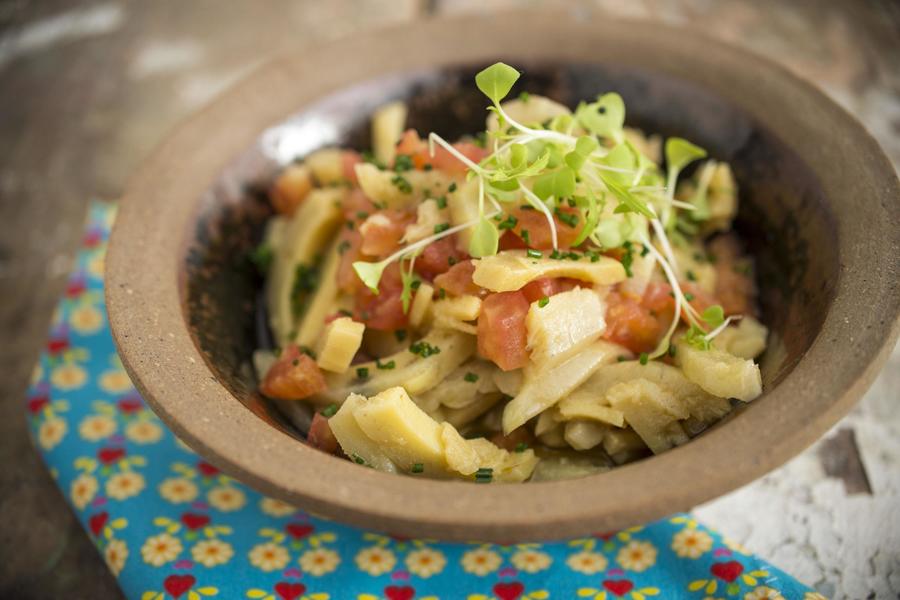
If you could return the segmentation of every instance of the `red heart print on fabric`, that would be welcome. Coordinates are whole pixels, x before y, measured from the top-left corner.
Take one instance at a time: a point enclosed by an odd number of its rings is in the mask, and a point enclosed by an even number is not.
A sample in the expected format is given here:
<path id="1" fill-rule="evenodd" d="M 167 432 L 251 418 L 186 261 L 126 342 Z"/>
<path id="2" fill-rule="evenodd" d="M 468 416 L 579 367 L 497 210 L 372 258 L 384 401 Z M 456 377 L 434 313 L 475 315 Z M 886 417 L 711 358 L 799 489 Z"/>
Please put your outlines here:
<path id="1" fill-rule="evenodd" d="M 40 396 L 32 398 L 28 401 L 28 409 L 29 413 L 33 414 L 37 414 L 41 412 L 45 406 L 49 405 L 49 398 L 46 396 Z"/>
<path id="2" fill-rule="evenodd" d="M 203 476 L 210 477 L 215 475 L 219 473 L 219 469 L 216 467 L 204 461 L 198 463 L 197 467 L 200 472 Z"/>
<path id="3" fill-rule="evenodd" d="M 712 574 L 721 579 L 729 583 L 733 582 L 742 573 L 744 568 L 742 564 L 736 561 L 727 561 L 713 564 L 710 569 Z"/>
<path id="4" fill-rule="evenodd" d="M 295 539 L 301 539 L 309 535 L 314 529 L 313 525 L 292 523 L 285 526 L 285 531 Z"/>
<path id="5" fill-rule="evenodd" d="M 409 586 L 389 586 L 385 588 L 385 594 L 388 600 L 412 600 L 415 595 L 415 589 Z"/>
<path id="6" fill-rule="evenodd" d="M 126 451 L 122 448 L 103 448 L 98 451 L 98 459 L 104 464 L 108 465 L 117 462 L 126 455 Z"/>
<path id="7" fill-rule="evenodd" d="M 118 406 L 120 411 L 125 414 L 131 414 L 138 411 L 142 409 L 142 403 L 139 399 L 131 398 L 125 398 L 118 401 Z"/>
<path id="8" fill-rule="evenodd" d="M 188 529 L 195 530 L 202 528 L 210 522 L 210 517 L 206 515 L 202 515 L 193 513 L 186 513 L 181 516 L 181 521 Z"/>
<path id="9" fill-rule="evenodd" d="M 47 351 L 52 355 L 56 355 L 69 348 L 69 344 L 68 339 L 64 338 L 51 338 L 47 344 Z"/>
<path id="10" fill-rule="evenodd" d="M 92 533 L 96 536 L 98 536 L 107 522 L 108 520 L 108 513 L 105 511 L 94 515 L 90 517 L 89 522 L 89 527 Z"/>
<path id="11" fill-rule="evenodd" d="M 602 583 L 604 588 L 617 597 L 622 597 L 633 589 L 634 585 L 630 580 L 607 580 Z"/>
<path id="12" fill-rule="evenodd" d="M 276 593 L 281 600 L 295 600 L 301 596 L 306 590 L 306 586 L 300 583 L 281 582 L 276 584 L 274 589 Z"/>
<path id="13" fill-rule="evenodd" d="M 166 592 L 176 599 L 180 597 L 193 586 L 196 581 L 195 577 L 191 575 L 171 575 L 165 579 L 163 585 Z"/>
<path id="14" fill-rule="evenodd" d="M 494 595 L 501 600 L 516 600 L 524 593 L 524 587 L 522 583 L 518 582 L 506 582 L 504 583 L 499 583 L 494 585 L 493 590 Z"/>

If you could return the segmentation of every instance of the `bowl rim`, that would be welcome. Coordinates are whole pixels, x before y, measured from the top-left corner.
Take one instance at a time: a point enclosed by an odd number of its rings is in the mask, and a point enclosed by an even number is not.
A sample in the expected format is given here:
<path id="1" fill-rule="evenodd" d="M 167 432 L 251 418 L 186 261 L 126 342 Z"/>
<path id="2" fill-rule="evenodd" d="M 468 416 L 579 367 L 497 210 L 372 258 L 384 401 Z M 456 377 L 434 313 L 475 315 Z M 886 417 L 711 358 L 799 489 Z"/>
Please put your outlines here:
<path id="1" fill-rule="evenodd" d="M 484 16 L 456 15 L 370 31 L 317 47 L 292 50 L 268 62 L 181 124 L 154 152 L 129 183 L 108 246 L 105 294 L 112 332 L 125 369 L 144 398 L 173 431 L 204 458 L 255 489 L 336 521 L 397 534 L 453 540 L 515 541 L 560 538 L 629 526 L 684 510 L 752 481 L 803 450 L 848 412 L 876 376 L 900 332 L 900 187 L 893 167 L 874 140 L 857 121 L 818 90 L 778 64 L 686 28 L 635 20 L 591 20 L 576 14 L 514 11 Z M 652 458 L 581 479 L 513 485 L 476 486 L 465 482 L 422 480 L 375 472 L 311 449 L 257 417 L 219 383 L 192 340 L 183 312 L 179 275 L 192 222 L 203 197 L 231 160 L 255 143 L 262 131 L 342 87 L 389 73 L 503 59 L 590 62 L 591 53 L 599 51 L 613 64 L 650 69 L 700 84 L 785 133 L 785 141 L 812 169 L 835 198 L 850 190 L 847 177 L 827 168 L 841 157 L 844 171 L 872 193 L 862 195 L 862 212 L 874 222 L 859 223 L 835 213 L 841 266 L 832 305 L 812 346 L 785 379 L 761 398 L 769 410 L 749 411 L 678 448 Z M 816 154 L 798 135 L 814 125 L 814 119 L 827 119 L 835 147 Z M 767 83 L 748 106 L 746 78 Z M 829 197 L 828 208 L 847 217 L 849 208 Z M 870 310 L 859 310 L 858 294 L 869 299 Z M 183 156 L 190 156 L 190 170 L 184 169 Z"/>

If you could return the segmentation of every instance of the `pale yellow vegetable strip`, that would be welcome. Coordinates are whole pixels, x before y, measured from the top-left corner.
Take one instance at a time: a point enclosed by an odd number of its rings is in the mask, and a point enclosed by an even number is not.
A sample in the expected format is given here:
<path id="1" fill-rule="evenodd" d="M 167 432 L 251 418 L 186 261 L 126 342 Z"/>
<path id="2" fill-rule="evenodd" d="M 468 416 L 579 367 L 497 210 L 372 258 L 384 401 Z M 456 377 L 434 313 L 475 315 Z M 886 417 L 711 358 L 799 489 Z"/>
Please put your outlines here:
<path id="1" fill-rule="evenodd" d="M 299 346 L 312 348 L 318 344 L 318 340 L 325 326 L 324 319 L 330 314 L 335 312 L 339 291 L 337 285 L 337 274 L 341 258 L 338 248 L 340 243 L 339 239 L 334 239 L 321 266 L 316 289 L 308 303 L 307 309 L 301 317 L 294 340 Z"/>
<path id="2" fill-rule="evenodd" d="M 501 251 L 495 255 L 476 260 L 473 278 L 474 283 L 491 291 L 500 292 L 518 290 L 531 281 L 541 278 L 569 277 L 594 284 L 611 285 L 622 281 L 627 278 L 624 268 L 620 262 L 602 255 L 597 262 L 591 262 L 590 258 L 584 257 L 577 261 L 565 259 L 535 258 L 528 257 L 523 250 Z"/>
<path id="3" fill-rule="evenodd" d="M 609 427 L 592 421 L 580 420 L 574 420 L 565 423 L 563 436 L 566 442 L 575 450 L 588 450 L 601 444 Z"/>
<path id="4" fill-rule="evenodd" d="M 531 362 L 539 366 L 554 364 L 577 353 L 599 338 L 606 329 L 605 317 L 606 305 L 592 289 L 577 288 L 554 295 L 543 307 L 539 302 L 532 303 L 526 316 L 527 344 L 530 351 Z"/>
<path id="5" fill-rule="evenodd" d="M 365 327 L 362 323 L 354 321 L 346 316 L 335 320 L 327 325 L 322 335 L 316 351 L 318 365 L 321 369 L 342 374 L 348 369 L 353 358 L 360 348 Z"/>
<path id="6" fill-rule="evenodd" d="M 618 346 L 604 341 L 597 341 L 578 354 L 556 366 L 544 371 L 526 373 L 525 383 L 517 396 L 506 405 L 503 416 L 503 431 L 507 434 L 555 404 L 590 377 L 595 370 L 603 364 L 615 361 L 619 351 Z"/>
<path id="7" fill-rule="evenodd" d="M 600 402 L 599 399 L 582 396 L 574 396 L 578 393 L 577 389 L 573 394 L 560 401 L 557 407 L 561 420 L 568 421 L 578 419 L 588 419 L 618 427 L 625 427 L 625 418 L 622 412 Z"/>
<path id="8" fill-rule="evenodd" d="M 395 101 L 378 108 L 374 113 L 372 119 L 372 145 L 374 154 L 377 160 L 386 165 L 392 164 L 396 154 L 396 145 L 404 130 L 408 111 L 405 103 L 401 101 Z"/>
<path id="9" fill-rule="evenodd" d="M 455 409 L 444 407 L 442 411 L 447 422 L 458 428 L 462 428 L 484 414 L 497 404 L 504 397 L 499 393 L 490 393 L 486 394 L 479 394 L 474 401 L 464 407 Z"/>
<path id="10" fill-rule="evenodd" d="M 607 393 L 607 397 L 613 407 L 623 412 L 627 422 L 654 453 L 659 453 L 679 444 L 684 443 L 689 439 L 677 420 L 687 418 L 689 413 L 683 405 L 676 400 L 671 392 L 660 386 L 645 379 L 636 379 L 631 381 L 614 385 Z"/>
<path id="11" fill-rule="evenodd" d="M 751 359 L 743 359 L 714 348 L 702 351 L 682 341 L 677 342 L 676 361 L 681 367 L 685 376 L 710 394 L 725 398 L 734 398 L 746 402 L 753 400 L 762 393 L 761 375 L 758 366 Z"/>
<path id="12" fill-rule="evenodd" d="M 355 411 L 368 400 L 364 396 L 356 394 L 351 394 L 344 401 L 338 412 L 329 419 L 329 425 L 342 450 L 354 461 L 359 457 L 368 465 L 380 471 L 397 472 L 396 466 L 374 441 L 370 439 L 358 425 L 354 416 Z"/>

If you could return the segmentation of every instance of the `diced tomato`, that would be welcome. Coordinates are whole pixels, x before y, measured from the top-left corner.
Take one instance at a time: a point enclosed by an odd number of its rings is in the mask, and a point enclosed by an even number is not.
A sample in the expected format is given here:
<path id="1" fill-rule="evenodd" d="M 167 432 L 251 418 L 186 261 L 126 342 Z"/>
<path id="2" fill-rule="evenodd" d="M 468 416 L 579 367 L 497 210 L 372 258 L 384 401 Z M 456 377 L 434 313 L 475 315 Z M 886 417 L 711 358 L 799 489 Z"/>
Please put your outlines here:
<path id="1" fill-rule="evenodd" d="M 552 237 L 548 222 L 544 213 L 538 210 L 516 209 L 510 213 L 517 219 L 517 223 L 512 231 L 526 242 L 529 247 L 537 249 L 552 249 Z M 579 221 L 574 228 L 559 220 L 559 216 L 553 216 L 556 227 L 559 248 L 569 248 L 576 239 L 583 225 L 580 215 L 576 209 L 568 207 L 560 207 L 560 213 L 578 215 Z M 526 237 L 523 231 L 528 232 Z"/>
<path id="2" fill-rule="evenodd" d="M 566 278 L 541 278 L 532 281 L 525 285 L 521 290 L 530 304 L 545 297 L 549 297 L 564 291 L 572 290 L 582 284 L 578 280 Z"/>
<path id="3" fill-rule="evenodd" d="M 362 243 L 360 249 L 363 254 L 374 257 L 382 258 L 387 256 L 399 248 L 401 239 L 405 232 L 407 226 L 414 221 L 414 217 L 407 212 L 395 210 L 382 210 L 369 215 L 359 226 L 359 230 L 362 236 Z"/>
<path id="4" fill-rule="evenodd" d="M 378 330 L 394 330 L 406 327 L 408 323 L 408 316 L 403 312 L 401 299 L 402 289 L 402 282 L 400 276 L 400 263 L 394 262 L 385 269 L 379 283 L 379 293 L 375 294 L 368 288 L 361 284 L 356 293 L 354 319 L 363 323 L 368 327 Z"/>
<path id="5" fill-rule="evenodd" d="M 353 268 L 352 263 L 362 259 L 360 248 L 362 243 L 362 236 L 356 229 L 352 230 L 344 228 L 340 233 L 341 256 L 337 274 L 337 280 L 338 286 L 343 292 L 352 293 L 364 285 L 363 284 Z"/>
<path id="6" fill-rule="evenodd" d="M 324 377 L 315 361 L 308 354 L 301 353 L 297 345 L 291 344 L 282 350 L 280 357 L 270 368 L 260 386 L 260 391 L 267 397 L 288 400 L 299 400 L 324 391 L 328 388 Z"/>
<path id="7" fill-rule="evenodd" d="M 715 292 L 726 315 L 735 315 L 739 314 L 756 315 L 756 310 L 755 300 L 757 292 L 752 272 L 749 268 L 752 264 L 747 258 L 743 258 L 739 240 L 731 234 L 717 237 L 710 244 L 710 253 L 715 256 L 716 286 Z M 747 268 L 741 269 L 742 261 Z"/>
<path id="8" fill-rule="evenodd" d="M 526 349 L 527 335 L 525 320 L 530 305 L 522 291 L 493 293 L 484 299 L 477 324 L 477 341 L 478 351 L 481 356 L 492 361 L 505 371 L 524 367 L 528 360 L 528 354 Z"/>
<path id="9" fill-rule="evenodd" d="M 471 295 L 482 296 L 487 293 L 485 289 L 475 284 L 473 280 L 473 275 L 475 268 L 474 264 L 472 260 L 464 260 L 454 265 L 447 271 L 435 277 L 434 282 L 435 289 L 444 289 L 449 294 L 456 296 Z"/>
<path id="10" fill-rule="evenodd" d="M 608 340 L 621 345 L 636 353 L 653 351 L 664 331 L 664 324 L 650 313 L 650 309 L 645 307 L 636 299 L 630 295 L 617 292 L 612 292 L 607 295 L 608 310 L 606 316 L 607 327 L 603 337 Z"/>
<path id="11" fill-rule="evenodd" d="M 454 265 L 461 261 L 469 258 L 467 254 L 458 249 L 455 234 L 440 239 L 426 246 L 420 256 L 416 258 L 414 269 L 422 277 L 431 281 L 438 275 L 447 271 Z"/>
<path id="12" fill-rule="evenodd" d="M 437 169 L 450 174 L 465 174 L 468 168 L 462 161 L 440 145 L 435 144 L 435 153 L 433 158 L 430 154 L 427 141 L 421 139 L 415 129 L 408 129 L 403 135 L 397 145 L 397 153 L 410 156 L 416 169 L 423 169 L 426 165 L 430 165 Z M 453 144 L 453 148 L 470 160 L 477 164 L 489 154 L 487 150 L 471 142 L 458 142 Z"/>
<path id="13" fill-rule="evenodd" d="M 358 188 L 354 188 L 344 199 L 341 206 L 344 218 L 349 221 L 359 222 L 367 218 L 364 215 L 368 216 L 376 211 L 374 203 Z"/>
<path id="14" fill-rule="evenodd" d="M 505 435 L 498 433 L 491 437 L 490 441 L 501 448 L 511 452 L 515 451 L 520 444 L 530 445 L 535 438 L 526 426 L 522 426 Z"/>
<path id="15" fill-rule="evenodd" d="M 314 185 L 308 168 L 298 165 L 290 165 L 282 172 L 275 181 L 270 190 L 270 200 L 274 209 L 280 214 L 290 216 L 294 213 L 299 205 L 303 202 Z"/>
<path id="16" fill-rule="evenodd" d="M 670 324 L 675 308 L 675 301 L 670 283 L 651 282 L 647 287 L 641 302 L 642 306 L 650 311 L 653 316 L 666 325 Z M 716 303 L 715 299 L 704 292 L 696 284 L 689 282 L 680 282 L 680 286 L 684 294 L 689 295 L 693 298 L 688 302 L 699 314 Z M 682 320 L 688 322 L 683 312 Z"/>
<path id="17" fill-rule="evenodd" d="M 307 439 L 310 446 L 331 454 L 337 453 L 338 448 L 338 443 L 328 423 L 328 418 L 317 412 L 313 417 Z"/>
<path id="18" fill-rule="evenodd" d="M 526 249 L 528 246 L 521 238 L 511 231 L 506 231 L 500 236 L 499 243 L 499 250 L 507 250 Z"/>
<path id="19" fill-rule="evenodd" d="M 357 181 L 355 166 L 362 161 L 360 154 L 354 151 L 346 150 L 341 152 L 342 170 L 343 175 L 351 184 L 356 185 Z"/>
<path id="20" fill-rule="evenodd" d="M 398 155 L 407 155 L 411 157 L 414 167 L 420 170 L 430 163 L 430 157 L 428 151 L 427 143 L 421 139 L 415 129 L 407 129 L 401 137 L 396 147 L 396 151 Z"/>

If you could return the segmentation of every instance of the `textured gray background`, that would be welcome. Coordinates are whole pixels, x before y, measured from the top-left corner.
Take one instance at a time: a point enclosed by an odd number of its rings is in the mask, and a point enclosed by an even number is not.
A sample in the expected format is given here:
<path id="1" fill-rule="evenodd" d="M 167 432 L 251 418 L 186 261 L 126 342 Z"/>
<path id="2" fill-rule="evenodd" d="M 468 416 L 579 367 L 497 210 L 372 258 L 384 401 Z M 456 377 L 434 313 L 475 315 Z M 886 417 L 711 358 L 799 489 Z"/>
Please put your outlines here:
<path id="1" fill-rule="evenodd" d="M 49 318 L 71 264 L 89 198 L 116 199 L 130 173 L 174 123 L 280 49 L 322 41 L 386 23 L 409 22 L 435 13 L 484 12 L 517 6 L 548 6 L 585 14 L 624 16 L 698 25 L 718 37 L 769 56 L 818 85 L 865 123 L 898 166 L 900 149 L 900 3 L 888 1 L 803 2 L 716 0 L 549 1 L 391 0 L 309 2 L 213 0 L 156 0 L 140 2 L 0 0 L 0 295 L 0 588 L 0 598 L 118 598 L 121 594 L 50 479 L 26 435 L 22 404 L 29 373 L 42 345 Z M 900 586 L 900 353 L 895 352 L 890 364 L 860 406 L 820 443 L 771 475 L 697 510 L 701 518 L 833 598 L 899 598 Z"/>

